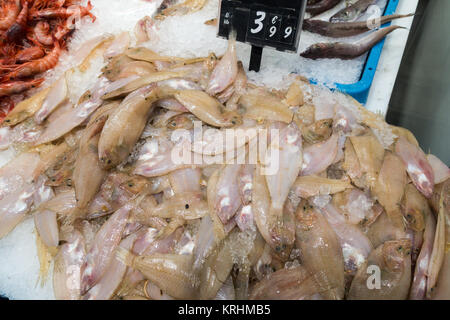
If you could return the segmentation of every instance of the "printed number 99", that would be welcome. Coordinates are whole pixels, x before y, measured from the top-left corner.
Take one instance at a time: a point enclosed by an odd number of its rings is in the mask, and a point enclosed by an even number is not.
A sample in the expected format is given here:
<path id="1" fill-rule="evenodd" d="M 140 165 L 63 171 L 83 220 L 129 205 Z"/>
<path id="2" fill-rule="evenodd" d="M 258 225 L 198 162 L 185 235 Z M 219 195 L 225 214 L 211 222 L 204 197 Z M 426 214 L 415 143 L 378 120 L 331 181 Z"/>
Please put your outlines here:
<path id="1" fill-rule="evenodd" d="M 285 29 L 285 33 L 284 38 L 287 38 L 292 34 L 293 28 L 290 26 Z"/>

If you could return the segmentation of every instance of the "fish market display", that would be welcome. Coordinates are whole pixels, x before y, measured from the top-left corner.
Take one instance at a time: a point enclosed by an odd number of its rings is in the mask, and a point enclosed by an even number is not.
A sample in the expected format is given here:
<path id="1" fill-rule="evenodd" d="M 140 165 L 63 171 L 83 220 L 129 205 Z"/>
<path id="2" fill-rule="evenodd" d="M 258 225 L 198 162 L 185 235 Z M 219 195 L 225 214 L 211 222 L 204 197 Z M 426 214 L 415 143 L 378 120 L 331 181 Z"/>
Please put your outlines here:
<path id="1" fill-rule="evenodd" d="M 225 53 L 219 58 L 213 53 L 202 58 L 169 57 L 130 41 L 133 35 L 126 33 L 96 39 L 85 46 L 102 54 L 104 65 L 102 72 L 85 93 L 75 99 L 69 98 L 74 83 L 65 75 L 20 104 L 6 117 L 0 130 L 0 149 L 14 149 L 15 158 L 0 168 L 0 237 L 5 237 L 27 217 L 33 217 L 37 235 L 42 278 L 51 273 L 55 299 L 223 299 L 450 299 L 450 284 L 448 280 L 449 198 L 450 169 L 435 156 L 425 154 L 410 131 L 389 125 L 348 97 L 311 84 L 301 77 L 290 76 L 287 88 L 277 90 L 252 83 L 237 57 L 235 40 L 231 38 Z M 89 52 L 85 52 L 72 72 L 83 72 Z M 141 20 L 135 30 L 136 43 L 141 35 Z"/>

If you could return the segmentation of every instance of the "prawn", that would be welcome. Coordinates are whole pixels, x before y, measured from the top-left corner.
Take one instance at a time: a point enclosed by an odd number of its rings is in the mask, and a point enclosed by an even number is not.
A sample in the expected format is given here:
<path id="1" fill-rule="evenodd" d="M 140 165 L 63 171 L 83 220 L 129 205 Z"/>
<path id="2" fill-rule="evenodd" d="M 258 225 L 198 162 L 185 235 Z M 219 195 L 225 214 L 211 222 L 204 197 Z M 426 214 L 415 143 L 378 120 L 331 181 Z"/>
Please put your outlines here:
<path id="1" fill-rule="evenodd" d="M 5 1 L 2 5 L 1 11 L 4 13 L 6 14 L 0 19 L 0 30 L 8 30 L 14 23 L 20 11 L 20 0 L 11 0 L 9 1 Z"/>
<path id="2" fill-rule="evenodd" d="M 47 8 L 60 8 L 64 6 L 68 1 L 64 0 L 41 0 L 37 1 L 34 1 L 32 8 L 34 10 L 41 10 Z"/>
<path id="3" fill-rule="evenodd" d="M 36 47 L 32 47 L 26 48 L 18 52 L 15 56 L 16 63 L 22 63 L 42 58 L 45 54 L 44 50 L 40 47 L 38 46 L 34 46 Z"/>
<path id="4" fill-rule="evenodd" d="M 37 79 L 25 81 L 17 81 L 5 83 L 0 84 L 0 97 L 5 96 L 11 96 L 9 95 L 20 93 L 26 90 L 37 87 L 42 83 L 44 79 L 40 78 L 41 79 Z"/>
<path id="5" fill-rule="evenodd" d="M 59 41 L 63 41 L 63 38 L 74 30 L 73 24 L 71 24 L 68 20 L 66 23 L 62 23 L 57 26 L 54 34 L 54 38 Z"/>
<path id="6" fill-rule="evenodd" d="M 2 57 L 0 64 L 0 69 L 4 68 L 5 65 L 13 64 L 15 60 L 11 57 L 14 57 L 17 53 L 17 46 L 13 44 L 9 43 L 3 44 L 5 45 L 0 46 L 0 57 Z"/>
<path id="7" fill-rule="evenodd" d="M 31 47 L 25 48 L 21 50 L 16 53 L 11 54 L 12 57 L 1 62 L 0 67 L 0 72 L 8 71 L 7 72 L 14 70 L 19 64 L 23 63 L 42 58 L 45 54 L 44 50 L 40 46 Z"/>
<path id="8" fill-rule="evenodd" d="M 93 23 L 97 18 L 90 11 L 93 7 L 90 1 L 89 1 L 86 7 L 80 6 L 73 7 L 67 8 L 63 7 L 57 8 L 50 8 L 38 11 L 33 12 L 31 16 L 35 19 L 40 19 L 47 18 L 45 19 L 58 18 L 66 18 L 66 19 L 78 14 L 82 17 L 87 16 L 91 17 Z"/>
<path id="9" fill-rule="evenodd" d="M 50 26 L 47 22 L 41 21 L 39 21 L 36 25 L 34 29 L 34 34 L 37 41 L 42 44 L 45 45 L 49 46 L 53 44 L 53 38 L 50 33 L 49 35 Z"/>
<path id="10" fill-rule="evenodd" d="M 15 69 L 5 76 L 6 79 L 21 78 L 32 76 L 46 71 L 54 67 L 57 63 L 59 59 L 61 52 L 61 48 L 58 41 L 55 41 L 55 45 L 52 51 L 46 56 L 40 59 L 28 62 L 21 65 L 15 68 Z"/>
<path id="11" fill-rule="evenodd" d="M 6 36 L 9 41 L 14 42 L 19 42 L 23 38 L 26 33 L 27 26 L 28 10 L 28 1 L 25 1 L 23 5 L 22 9 L 17 17 L 16 21 L 12 24 L 6 33 Z"/>

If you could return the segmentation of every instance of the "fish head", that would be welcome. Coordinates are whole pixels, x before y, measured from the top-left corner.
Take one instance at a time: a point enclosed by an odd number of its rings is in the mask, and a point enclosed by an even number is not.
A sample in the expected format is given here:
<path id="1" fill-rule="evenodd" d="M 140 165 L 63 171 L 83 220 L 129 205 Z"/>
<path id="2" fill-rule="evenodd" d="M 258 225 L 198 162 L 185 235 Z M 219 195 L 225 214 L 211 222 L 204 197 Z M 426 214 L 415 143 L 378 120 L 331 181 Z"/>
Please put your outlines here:
<path id="1" fill-rule="evenodd" d="M 333 49 L 333 43 L 316 43 L 307 48 L 305 51 L 300 54 L 302 57 L 315 60 L 321 57 L 328 56 L 327 52 Z"/>
<path id="2" fill-rule="evenodd" d="M 240 125 L 243 123 L 242 116 L 236 112 L 234 111 L 231 111 L 223 113 L 223 121 L 231 126 L 235 126 Z"/>
<path id="3" fill-rule="evenodd" d="M 182 114 L 174 117 L 170 120 L 166 127 L 171 130 L 182 129 L 191 130 L 194 126 L 194 121 L 193 117 L 189 114 Z"/>
<path id="4" fill-rule="evenodd" d="M 410 259 L 412 245 L 411 240 L 407 239 L 401 239 L 399 240 L 387 241 L 383 244 L 382 253 L 385 263 L 388 269 L 395 272 L 403 269 L 406 259 Z"/>
<path id="5" fill-rule="evenodd" d="M 295 215 L 296 217 L 297 225 L 297 229 L 301 228 L 301 231 L 307 231 L 311 229 L 315 224 L 316 218 L 316 213 L 313 206 L 310 205 L 306 200 L 302 200 L 298 206 L 298 208 Z"/>

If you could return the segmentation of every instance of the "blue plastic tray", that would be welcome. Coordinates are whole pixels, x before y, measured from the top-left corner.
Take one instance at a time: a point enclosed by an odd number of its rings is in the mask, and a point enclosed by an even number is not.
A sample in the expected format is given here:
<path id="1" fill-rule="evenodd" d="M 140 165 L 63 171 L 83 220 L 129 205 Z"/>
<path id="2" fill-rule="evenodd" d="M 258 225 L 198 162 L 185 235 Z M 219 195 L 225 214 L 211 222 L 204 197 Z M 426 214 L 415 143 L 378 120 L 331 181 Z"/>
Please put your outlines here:
<path id="1" fill-rule="evenodd" d="M 342 84 L 336 83 L 335 85 L 336 89 L 342 92 L 349 94 L 362 104 L 366 104 L 368 96 L 373 80 L 383 47 L 384 45 L 385 39 L 383 39 L 370 50 L 363 70 L 359 81 L 355 83 L 351 84 Z M 399 0 L 388 0 L 386 5 L 385 10 L 383 15 L 387 15 L 394 14 L 398 5 Z M 384 27 L 389 26 L 391 23 L 390 22 L 381 26 Z"/>

